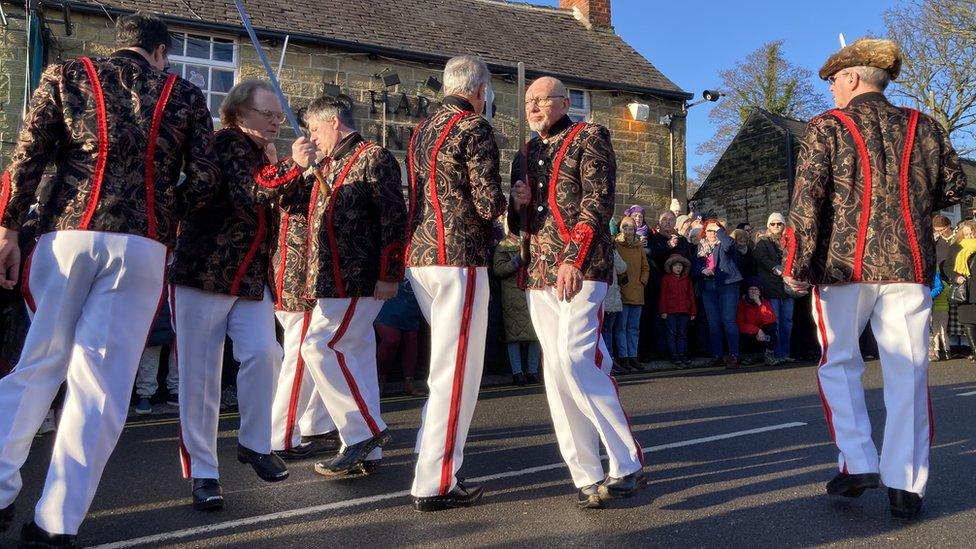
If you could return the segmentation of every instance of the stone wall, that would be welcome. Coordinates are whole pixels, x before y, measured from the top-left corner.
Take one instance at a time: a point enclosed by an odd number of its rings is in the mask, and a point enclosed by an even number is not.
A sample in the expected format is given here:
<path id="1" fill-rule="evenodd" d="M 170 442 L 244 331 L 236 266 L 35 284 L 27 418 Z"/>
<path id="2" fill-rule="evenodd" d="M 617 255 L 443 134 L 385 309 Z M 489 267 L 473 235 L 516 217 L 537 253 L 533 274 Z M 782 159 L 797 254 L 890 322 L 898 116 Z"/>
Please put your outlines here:
<path id="1" fill-rule="evenodd" d="M 434 110 L 442 96 L 426 88 L 423 83 L 430 76 L 441 79 L 441 66 L 382 58 L 366 54 L 291 42 L 279 78 L 293 108 L 300 108 L 322 92 L 324 84 L 338 84 L 343 94 L 351 100 L 360 130 L 368 138 L 381 142 L 384 133 L 382 96 L 385 90 L 388 99 L 385 129 L 388 146 L 402 163 L 410 133 L 420 119 L 418 110 Z M 630 203 L 639 203 L 659 212 L 669 205 L 672 179 L 669 128 L 655 122 L 662 116 L 681 111 L 681 102 L 601 90 L 590 90 L 591 121 L 610 128 L 618 161 L 617 211 L 622 212 Z M 0 30 L 0 66 L 5 76 L 0 77 L 0 101 L 7 98 L 5 83 L 9 81 L 9 100 L 0 107 L 1 162 L 7 162 L 21 119 L 26 49 L 23 19 L 11 19 L 10 27 Z M 114 50 L 114 26 L 107 18 L 74 13 L 74 33 L 69 38 L 61 25 L 50 25 L 54 38 L 51 44 L 49 62 L 85 55 L 105 55 Z M 502 174 L 507 188 L 510 163 L 517 149 L 517 112 L 522 106 L 513 77 L 497 77 L 492 81 L 496 97 L 495 128 L 502 154 Z M 679 117 L 675 123 L 674 156 L 675 197 L 684 199 L 686 186 L 685 121 Z M 239 78 L 265 77 L 255 51 L 245 36 L 239 38 Z M 627 105 L 636 100 L 651 106 L 650 123 L 632 121 Z M 376 74 L 389 67 L 398 73 L 401 84 L 387 89 Z M 282 46 L 280 42 L 264 41 L 265 50 L 274 65 L 278 62 Z M 283 152 L 290 146 L 291 130 L 284 129 L 279 144 Z M 23 9 L 6 8 L 9 14 L 23 16 Z M 48 17 L 60 20 L 60 12 L 50 11 Z"/>

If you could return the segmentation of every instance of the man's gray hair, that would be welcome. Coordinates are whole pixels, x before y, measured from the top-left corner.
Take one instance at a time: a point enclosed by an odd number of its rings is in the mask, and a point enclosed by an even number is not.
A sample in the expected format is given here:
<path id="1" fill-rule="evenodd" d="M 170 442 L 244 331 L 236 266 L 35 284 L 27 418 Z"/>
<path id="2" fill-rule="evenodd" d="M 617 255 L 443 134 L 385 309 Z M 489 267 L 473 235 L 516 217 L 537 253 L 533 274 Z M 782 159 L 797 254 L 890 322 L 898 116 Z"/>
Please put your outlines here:
<path id="1" fill-rule="evenodd" d="M 890 74 L 886 71 L 879 68 L 867 66 L 857 66 L 850 69 L 858 74 L 861 80 L 870 85 L 878 88 L 884 91 L 890 82 Z"/>
<path id="2" fill-rule="evenodd" d="M 312 101 L 305 110 L 303 117 L 307 126 L 309 119 L 314 118 L 318 120 L 326 120 L 332 117 L 337 117 L 341 124 L 351 129 L 355 129 L 355 121 L 352 112 L 347 104 L 340 99 L 330 96 L 320 96 Z"/>
<path id="3" fill-rule="evenodd" d="M 484 60 L 477 56 L 471 55 L 461 55 L 450 59 L 446 64 L 443 75 L 445 94 L 452 94 L 475 95 L 482 85 L 487 85 L 491 79 L 491 75 Z"/>

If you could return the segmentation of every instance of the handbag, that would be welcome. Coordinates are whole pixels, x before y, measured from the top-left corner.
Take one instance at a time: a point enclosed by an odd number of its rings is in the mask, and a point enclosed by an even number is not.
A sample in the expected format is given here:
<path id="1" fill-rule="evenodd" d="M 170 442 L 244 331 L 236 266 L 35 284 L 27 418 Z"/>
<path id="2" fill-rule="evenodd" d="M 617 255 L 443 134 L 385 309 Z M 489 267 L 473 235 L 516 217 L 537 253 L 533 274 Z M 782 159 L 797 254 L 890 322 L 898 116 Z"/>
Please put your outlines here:
<path id="1" fill-rule="evenodd" d="M 969 300 L 968 295 L 968 286 L 966 282 L 962 284 L 951 284 L 948 299 L 951 303 L 956 305 L 968 303 Z"/>

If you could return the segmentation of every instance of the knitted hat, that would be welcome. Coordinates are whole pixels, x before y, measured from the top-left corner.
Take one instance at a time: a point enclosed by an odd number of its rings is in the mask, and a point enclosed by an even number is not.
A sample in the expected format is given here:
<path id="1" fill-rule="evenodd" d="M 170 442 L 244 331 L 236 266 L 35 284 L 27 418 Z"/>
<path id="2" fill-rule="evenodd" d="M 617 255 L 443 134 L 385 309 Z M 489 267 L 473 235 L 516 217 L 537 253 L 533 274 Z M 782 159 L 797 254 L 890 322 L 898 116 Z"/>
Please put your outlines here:
<path id="1" fill-rule="evenodd" d="M 941 214 L 937 214 L 933 217 L 932 224 L 934 228 L 942 229 L 944 228 L 951 227 L 951 223 L 949 219 L 945 216 Z"/>
<path id="2" fill-rule="evenodd" d="M 680 215 L 676 218 L 675 227 L 679 229 L 686 222 L 690 221 L 690 217 L 687 215 L 683 214 L 681 215 Z"/>
<path id="3" fill-rule="evenodd" d="M 638 205 L 633 205 L 625 210 L 624 215 L 631 216 L 635 213 L 645 214 L 645 209 Z"/>
<path id="4" fill-rule="evenodd" d="M 763 291 L 763 284 L 761 280 L 758 276 L 751 276 L 746 279 L 745 285 L 746 289 L 756 287 Z"/>
<path id="5" fill-rule="evenodd" d="M 681 210 L 681 206 L 679 200 L 675 198 L 673 200 L 672 198 L 670 205 L 669 210 L 677 215 Z"/>
<path id="6" fill-rule="evenodd" d="M 772 212 L 769 216 L 767 220 L 767 227 L 774 223 L 781 223 L 785 225 L 785 221 L 784 217 L 781 213 L 777 212 Z"/>
<path id="7" fill-rule="evenodd" d="M 886 71 L 892 80 L 897 79 L 902 63 L 902 55 L 896 43 L 890 40 L 861 38 L 832 55 L 826 62 L 819 71 L 819 77 L 824 80 L 844 69 L 860 66 L 874 67 Z"/>

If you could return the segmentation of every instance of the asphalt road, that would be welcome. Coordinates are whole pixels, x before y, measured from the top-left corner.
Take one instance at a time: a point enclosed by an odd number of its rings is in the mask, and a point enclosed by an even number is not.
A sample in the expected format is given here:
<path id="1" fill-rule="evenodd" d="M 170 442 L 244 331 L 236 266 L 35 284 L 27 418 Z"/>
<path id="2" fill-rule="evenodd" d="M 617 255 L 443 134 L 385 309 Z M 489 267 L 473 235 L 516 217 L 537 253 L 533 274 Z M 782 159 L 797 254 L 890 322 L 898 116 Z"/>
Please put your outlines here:
<path id="1" fill-rule="evenodd" d="M 482 394 L 469 438 L 462 475 L 483 482 L 488 492 L 480 507 L 429 514 L 413 512 L 406 496 L 412 478 L 412 450 L 422 399 L 384 400 L 383 413 L 394 435 L 381 468 L 375 475 L 353 481 L 329 481 L 312 472 L 312 460 L 294 463 L 288 481 L 267 485 L 234 459 L 237 417 L 222 419 L 219 442 L 226 507 L 220 512 L 205 514 L 191 510 L 188 483 L 180 478 L 175 420 L 167 419 L 130 423 L 121 438 L 78 540 L 85 546 L 220 547 L 554 546 L 665 547 L 798 547 L 828 545 L 904 547 L 976 546 L 973 419 L 976 411 L 976 367 L 964 360 L 933 365 L 930 376 L 937 428 L 929 487 L 922 519 L 907 523 L 890 517 L 885 490 L 870 491 L 857 500 L 836 500 L 825 496 L 823 485 L 835 472 L 836 455 L 825 426 L 812 365 L 738 371 L 700 370 L 623 378 L 620 393 L 645 453 L 650 485 L 641 494 L 603 511 L 581 511 L 575 507 L 575 490 L 559 457 L 542 387 L 488 389 Z M 38 440 L 23 471 L 25 485 L 14 526 L 28 520 L 41 488 L 52 439 Z M 874 361 L 865 376 L 876 441 L 880 442 L 884 416 L 879 367 Z M 0 546 L 13 545 L 15 528 L 0 536 Z"/>

